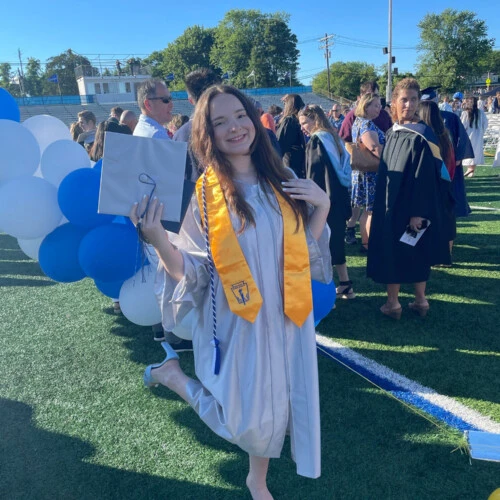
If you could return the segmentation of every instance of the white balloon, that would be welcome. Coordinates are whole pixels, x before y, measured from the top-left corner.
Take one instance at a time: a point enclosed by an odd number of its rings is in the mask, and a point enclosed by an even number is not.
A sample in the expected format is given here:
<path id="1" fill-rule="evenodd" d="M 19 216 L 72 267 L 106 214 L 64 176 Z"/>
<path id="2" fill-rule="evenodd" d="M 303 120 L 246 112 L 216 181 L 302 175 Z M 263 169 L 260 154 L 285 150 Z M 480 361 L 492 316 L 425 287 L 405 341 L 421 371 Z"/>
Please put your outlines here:
<path id="1" fill-rule="evenodd" d="M 172 332 L 177 336 L 183 339 L 188 340 L 192 340 L 192 333 L 194 314 L 194 309 L 191 309 L 177 325 L 173 328 Z"/>
<path id="2" fill-rule="evenodd" d="M 11 120 L 0 120 L 0 183 L 13 179 L 20 176 L 31 175 L 35 172 L 40 161 L 40 149 L 37 141 L 33 134 L 19 123 Z"/>
<path id="3" fill-rule="evenodd" d="M 128 320 L 135 324 L 143 326 L 150 326 L 161 323 L 161 311 L 154 291 L 155 269 L 149 265 L 143 268 L 143 270 L 139 270 L 133 277 L 125 281 L 121 288 L 119 298 L 120 307 L 123 314 Z"/>
<path id="4" fill-rule="evenodd" d="M 43 178 L 58 187 L 66 175 L 75 170 L 82 168 L 90 168 L 90 159 L 86 150 L 79 144 L 71 140 L 62 139 L 54 142 L 47 146 L 42 155 L 40 165 Z"/>
<path id="5" fill-rule="evenodd" d="M 32 259 L 38 262 L 38 255 L 40 246 L 46 235 L 42 236 L 42 237 L 34 239 L 18 239 L 17 241 L 23 253 Z"/>
<path id="6" fill-rule="evenodd" d="M 35 239 L 46 235 L 54 230 L 59 224 L 63 216 L 57 201 L 57 188 L 44 179 L 31 176 L 24 176 L 12 180 L 0 186 L 0 227 L 8 234 L 20 239 Z"/>
<path id="7" fill-rule="evenodd" d="M 37 115 L 27 119 L 21 124 L 33 133 L 39 145 L 41 155 L 48 145 L 58 140 L 63 139 L 71 140 L 72 138 L 68 127 L 59 119 L 49 115 Z"/>

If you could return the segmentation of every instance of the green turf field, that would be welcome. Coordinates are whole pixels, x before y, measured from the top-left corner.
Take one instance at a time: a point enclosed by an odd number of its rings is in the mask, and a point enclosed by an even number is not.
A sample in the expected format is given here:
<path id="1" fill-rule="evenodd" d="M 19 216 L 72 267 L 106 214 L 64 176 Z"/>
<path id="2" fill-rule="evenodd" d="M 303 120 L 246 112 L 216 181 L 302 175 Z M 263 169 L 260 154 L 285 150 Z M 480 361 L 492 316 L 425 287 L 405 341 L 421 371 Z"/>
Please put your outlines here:
<path id="1" fill-rule="evenodd" d="M 37 263 L 26 258 L 13 238 L 0 234 L 0 353 L 0 499 L 249 499 L 244 484 L 247 468 L 247 455 L 210 432 L 187 405 L 165 388 L 146 390 L 141 383 L 145 365 L 163 359 L 161 348 L 152 339 L 151 329 L 138 327 L 112 314 L 111 301 L 99 293 L 88 279 L 72 284 L 57 284 L 44 277 Z M 378 309 L 384 300 L 384 290 L 364 277 L 365 258 L 350 246 L 348 262 L 358 297 L 352 301 L 338 301 L 336 309 L 318 327 L 319 332 L 408 377 L 500 421 L 500 169 L 479 166 L 475 177 L 466 181 L 471 205 L 489 210 L 474 209 L 472 216 L 459 220 L 453 268 L 434 270 L 427 288 L 432 310 L 424 321 L 404 311 L 400 323 L 381 316 Z M 472 461 L 458 449 L 463 442 L 461 434 L 435 421 L 424 418 L 334 361 L 319 357 L 321 397 L 323 474 L 317 481 L 296 476 L 287 441 L 282 460 L 271 460 L 268 486 L 276 499 L 395 499 L 449 499 L 482 500 L 500 485 L 500 463 Z M 181 354 L 181 365 L 192 375 L 192 354 Z"/>

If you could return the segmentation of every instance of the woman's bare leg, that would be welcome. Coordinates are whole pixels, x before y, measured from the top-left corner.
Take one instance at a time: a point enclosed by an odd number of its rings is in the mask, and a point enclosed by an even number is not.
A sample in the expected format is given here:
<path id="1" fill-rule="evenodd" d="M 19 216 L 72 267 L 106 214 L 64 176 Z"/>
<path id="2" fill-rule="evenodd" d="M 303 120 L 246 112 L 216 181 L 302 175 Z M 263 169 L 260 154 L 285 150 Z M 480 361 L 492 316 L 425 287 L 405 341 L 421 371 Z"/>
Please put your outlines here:
<path id="1" fill-rule="evenodd" d="M 475 172 L 476 165 L 471 165 L 469 166 L 468 166 L 467 170 L 464 175 L 464 177 L 469 177 L 469 178 L 474 176 L 474 172 Z"/>
<path id="2" fill-rule="evenodd" d="M 346 263 L 342 264 L 335 264 L 335 268 L 340 282 L 345 282 L 349 281 L 349 276 L 348 272 L 347 265 Z"/>
<path id="3" fill-rule="evenodd" d="M 425 295 L 426 287 L 426 282 L 418 282 L 420 283 L 415 283 L 414 288 L 415 286 L 415 303 L 418 305 L 428 305 L 428 302 Z"/>
<path id="4" fill-rule="evenodd" d="M 359 226 L 362 245 L 366 247 L 366 246 L 368 242 L 368 235 L 366 231 L 366 220 L 368 215 L 366 211 L 363 211 L 363 212 L 359 220 Z"/>
<path id="5" fill-rule="evenodd" d="M 368 243 L 371 227 L 372 215 L 372 211 L 369 211 L 365 212 L 367 215 L 366 219 L 365 228 L 367 235 L 367 240 L 366 240 Z"/>
<path id="6" fill-rule="evenodd" d="M 249 464 L 250 462 L 249 472 L 246 480 L 246 484 L 251 494 L 253 500 L 274 500 L 267 487 L 267 481 L 266 481 L 269 464 L 269 458 L 253 456 L 249 454 Z"/>
<path id="7" fill-rule="evenodd" d="M 400 284 L 388 284 L 387 287 L 387 301 L 386 305 L 388 309 L 395 309 L 401 307 L 400 303 L 399 302 L 399 298 Z"/>
<path id="8" fill-rule="evenodd" d="M 347 224 L 347 228 L 354 228 L 360 216 L 361 208 L 359 207 L 353 207 L 352 210 L 352 215 L 350 219 L 348 220 Z"/>
<path id="9" fill-rule="evenodd" d="M 188 382 L 192 380 L 182 370 L 177 359 L 171 359 L 161 366 L 150 371 L 154 382 L 165 386 L 180 396 L 184 400 L 189 403 L 188 397 L 186 389 Z"/>

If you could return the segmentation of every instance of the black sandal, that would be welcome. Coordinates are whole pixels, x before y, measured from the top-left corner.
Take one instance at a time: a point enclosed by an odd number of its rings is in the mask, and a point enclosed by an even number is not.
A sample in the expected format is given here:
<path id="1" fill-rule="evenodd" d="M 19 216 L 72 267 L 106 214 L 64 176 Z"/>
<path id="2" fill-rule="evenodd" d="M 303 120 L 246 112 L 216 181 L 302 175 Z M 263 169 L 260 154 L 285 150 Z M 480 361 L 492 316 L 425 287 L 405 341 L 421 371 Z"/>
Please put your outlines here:
<path id="1" fill-rule="evenodd" d="M 366 242 L 362 242 L 360 249 L 359 248 L 360 253 L 367 254 L 368 252 L 368 243 Z"/>
<path id="2" fill-rule="evenodd" d="M 341 281 L 336 289 L 337 298 L 348 299 L 354 299 L 356 296 L 353 290 L 352 283 L 351 279 L 348 281 Z"/>

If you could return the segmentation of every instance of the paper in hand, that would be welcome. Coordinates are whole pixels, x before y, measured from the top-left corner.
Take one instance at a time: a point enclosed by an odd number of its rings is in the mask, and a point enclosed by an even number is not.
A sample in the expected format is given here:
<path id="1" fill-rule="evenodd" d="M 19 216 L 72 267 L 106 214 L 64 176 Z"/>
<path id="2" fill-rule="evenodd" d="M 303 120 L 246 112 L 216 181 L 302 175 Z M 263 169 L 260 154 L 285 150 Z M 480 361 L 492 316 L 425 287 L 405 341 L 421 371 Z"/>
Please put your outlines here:
<path id="1" fill-rule="evenodd" d="M 423 228 L 418 231 L 412 230 L 408 225 L 400 240 L 401 242 L 407 244 L 411 246 L 415 246 L 430 225 L 430 220 L 424 219 L 426 224 Z"/>
<path id="2" fill-rule="evenodd" d="M 140 202 L 144 195 L 155 196 L 164 204 L 162 221 L 180 222 L 186 161 L 187 143 L 106 132 L 105 139 L 98 212 L 107 214 L 128 216 L 132 205 L 136 202 Z"/>

